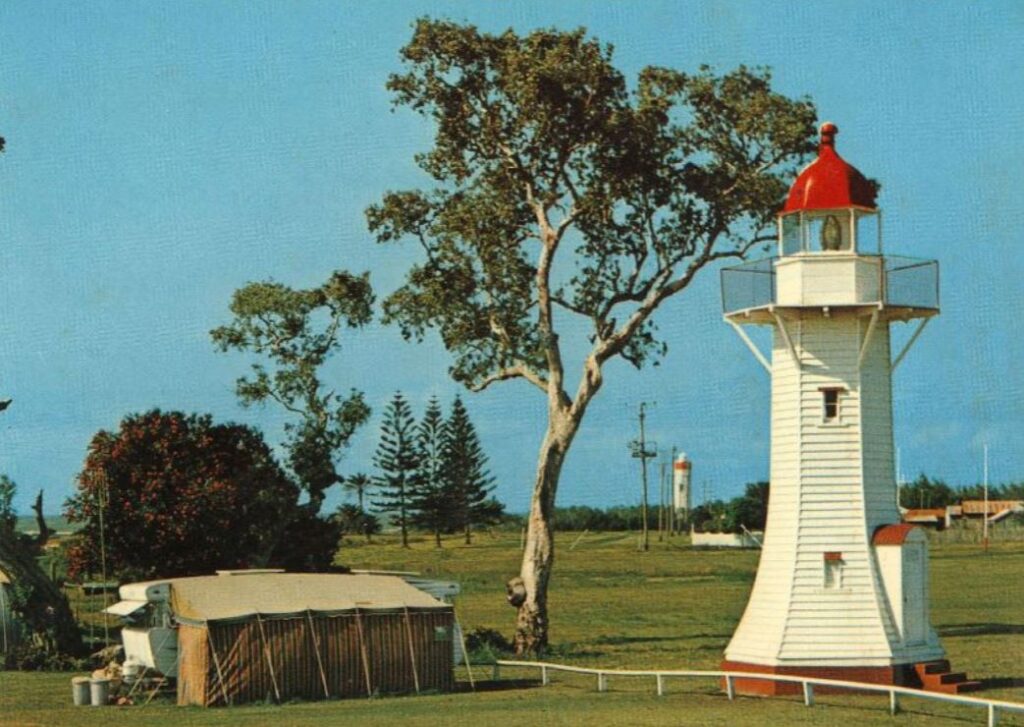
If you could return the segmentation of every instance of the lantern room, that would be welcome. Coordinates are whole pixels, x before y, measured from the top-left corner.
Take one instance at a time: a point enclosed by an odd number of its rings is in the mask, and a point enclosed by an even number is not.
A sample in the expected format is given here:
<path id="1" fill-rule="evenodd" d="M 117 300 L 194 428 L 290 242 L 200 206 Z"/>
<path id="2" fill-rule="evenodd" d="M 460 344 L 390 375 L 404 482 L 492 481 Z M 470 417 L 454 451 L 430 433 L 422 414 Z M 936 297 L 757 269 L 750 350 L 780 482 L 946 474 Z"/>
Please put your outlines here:
<path id="1" fill-rule="evenodd" d="M 876 204 L 877 185 L 844 160 L 836 151 L 837 125 L 827 122 L 822 125 L 817 158 L 800 173 L 778 215 L 778 252 L 774 257 L 749 262 L 722 270 L 723 309 L 727 317 L 742 317 L 744 322 L 773 324 L 776 309 L 798 309 L 817 308 L 825 312 L 842 307 L 868 312 L 884 309 L 889 320 L 930 317 L 939 311 L 938 266 L 934 260 L 920 260 L 883 254 L 880 210 Z"/>
<path id="2" fill-rule="evenodd" d="M 781 257 L 804 254 L 846 253 L 874 255 L 881 254 L 880 214 L 876 204 L 877 186 L 839 156 L 835 149 L 835 138 L 839 128 L 830 122 L 822 124 L 818 158 L 803 170 L 792 187 L 778 218 L 779 252 Z"/>

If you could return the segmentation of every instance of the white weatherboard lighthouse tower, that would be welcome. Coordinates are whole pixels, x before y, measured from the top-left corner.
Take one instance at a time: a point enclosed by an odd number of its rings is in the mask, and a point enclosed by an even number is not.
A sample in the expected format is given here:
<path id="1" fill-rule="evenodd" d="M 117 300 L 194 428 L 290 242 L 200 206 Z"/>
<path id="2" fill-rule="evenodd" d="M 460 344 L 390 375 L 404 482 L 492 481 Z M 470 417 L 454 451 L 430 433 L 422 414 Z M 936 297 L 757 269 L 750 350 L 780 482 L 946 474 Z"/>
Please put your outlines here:
<path id="1" fill-rule="evenodd" d="M 932 316 L 938 313 L 938 263 L 883 255 L 876 187 L 835 152 L 836 125 L 823 124 L 818 158 L 800 173 L 778 218 L 778 256 L 722 271 L 724 316 L 771 375 L 771 491 L 763 549 L 755 582 L 745 613 L 725 653 L 724 669 L 913 685 L 955 692 L 975 684 L 950 671 L 928 615 L 927 547 L 924 532 L 900 523 L 894 472 L 891 376 Z M 735 682 L 739 692 L 777 695 L 799 686 L 752 679 Z M 747 324 L 770 326 L 773 340 L 769 362 L 742 328 Z M 894 321 L 917 324 L 901 351 L 891 350 L 890 327 Z"/>

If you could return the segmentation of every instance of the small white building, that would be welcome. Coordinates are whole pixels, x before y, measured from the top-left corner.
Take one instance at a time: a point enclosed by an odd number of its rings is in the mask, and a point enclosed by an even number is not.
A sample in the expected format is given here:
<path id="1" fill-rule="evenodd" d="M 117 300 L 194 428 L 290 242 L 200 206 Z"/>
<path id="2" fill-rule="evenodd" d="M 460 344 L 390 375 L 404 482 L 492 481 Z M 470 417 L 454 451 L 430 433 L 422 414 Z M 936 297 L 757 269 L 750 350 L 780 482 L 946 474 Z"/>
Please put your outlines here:
<path id="1" fill-rule="evenodd" d="M 926 539 L 921 531 L 900 523 L 895 480 L 891 376 L 928 321 L 939 312 L 937 262 L 884 255 L 874 186 L 835 152 L 836 126 L 823 124 L 818 158 L 799 175 L 779 216 L 778 256 L 722 271 L 724 315 L 771 376 L 771 491 L 761 560 L 746 611 L 725 653 L 724 669 L 810 675 L 864 681 L 932 686 L 944 680 L 931 676 L 949 671 L 937 636 L 929 624 Z M 747 325 L 767 325 L 772 331 L 772 351 L 766 357 L 742 329 Z M 898 321 L 917 324 L 902 350 L 893 353 L 889 328 Z M 741 692 L 778 694 L 793 687 L 756 679 L 737 684 Z M 946 675 L 944 691 L 959 690 L 953 675 Z"/>

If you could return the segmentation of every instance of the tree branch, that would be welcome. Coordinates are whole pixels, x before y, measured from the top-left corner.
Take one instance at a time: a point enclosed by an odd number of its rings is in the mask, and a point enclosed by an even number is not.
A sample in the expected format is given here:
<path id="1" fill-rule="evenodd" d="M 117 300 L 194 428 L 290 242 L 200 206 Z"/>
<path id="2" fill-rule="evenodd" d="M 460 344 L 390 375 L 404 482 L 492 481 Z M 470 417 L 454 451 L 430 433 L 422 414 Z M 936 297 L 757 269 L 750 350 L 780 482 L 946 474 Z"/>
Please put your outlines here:
<path id="1" fill-rule="evenodd" d="M 487 376 L 480 381 L 467 387 L 472 391 L 477 392 L 482 391 L 492 384 L 496 382 L 519 378 L 523 378 L 544 392 L 548 392 L 548 382 L 541 376 L 532 370 L 521 364 L 507 367 Z"/>

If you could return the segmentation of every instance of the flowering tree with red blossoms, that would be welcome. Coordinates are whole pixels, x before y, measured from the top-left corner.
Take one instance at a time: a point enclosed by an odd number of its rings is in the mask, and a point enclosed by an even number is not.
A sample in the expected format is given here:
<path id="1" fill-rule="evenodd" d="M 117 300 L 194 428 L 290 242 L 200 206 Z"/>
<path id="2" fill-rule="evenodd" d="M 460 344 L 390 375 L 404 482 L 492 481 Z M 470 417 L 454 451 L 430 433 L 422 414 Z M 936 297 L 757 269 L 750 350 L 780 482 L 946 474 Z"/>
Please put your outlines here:
<path id="1" fill-rule="evenodd" d="M 117 432 L 99 431 L 90 443 L 83 471 L 77 477 L 79 492 L 65 503 L 68 519 L 84 525 L 69 554 L 71 576 L 98 572 L 100 561 L 99 508 L 103 508 L 107 568 L 111 573 L 140 578 L 209 573 L 219 568 L 289 564 L 284 528 L 298 504 L 299 488 L 288 478 L 257 431 L 238 424 L 214 424 L 211 417 L 156 410 L 124 418 Z"/>

